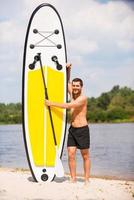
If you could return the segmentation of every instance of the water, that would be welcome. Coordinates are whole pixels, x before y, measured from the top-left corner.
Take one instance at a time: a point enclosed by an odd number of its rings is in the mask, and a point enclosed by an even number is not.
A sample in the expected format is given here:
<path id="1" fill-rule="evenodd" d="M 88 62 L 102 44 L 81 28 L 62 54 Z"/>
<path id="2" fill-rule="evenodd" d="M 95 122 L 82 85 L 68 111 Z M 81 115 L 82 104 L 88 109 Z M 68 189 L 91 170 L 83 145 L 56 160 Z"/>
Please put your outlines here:
<path id="1" fill-rule="evenodd" d="M 90 126 L 91 146 L 90 150 L 91 164 L 91 175 L 100 176 L 115 177 L 123 179 L 129 179 L 134 180 L 134 123 L 125 123 L 123 124 L 91 124 Z M 28 168 L 23 139 L 22 126 L 20 125 L 0 125 L 0 166 L 5 167 Z M 83 173 L 83 165 L 81 155 L 79 149 L 77 152 L 77 173 Z M 65 141 L 65 145 L 62 159 L 65 170 L 65 172 L 69 172 L 67 158 L 66 143 Z"/>

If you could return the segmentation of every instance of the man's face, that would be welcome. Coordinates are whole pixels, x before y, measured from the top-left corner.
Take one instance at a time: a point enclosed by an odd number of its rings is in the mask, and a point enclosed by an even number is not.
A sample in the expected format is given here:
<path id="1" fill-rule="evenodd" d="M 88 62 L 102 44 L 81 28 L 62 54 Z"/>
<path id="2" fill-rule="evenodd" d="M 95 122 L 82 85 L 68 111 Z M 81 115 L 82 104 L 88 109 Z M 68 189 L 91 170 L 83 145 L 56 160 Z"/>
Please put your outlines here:
<path id="1" fill-rule="evenodd" d="M 82 88 L 79 81 L 77 82 L 72 82 L 72 91 L 73 95 L 80 95 L 81 93 Z"/>

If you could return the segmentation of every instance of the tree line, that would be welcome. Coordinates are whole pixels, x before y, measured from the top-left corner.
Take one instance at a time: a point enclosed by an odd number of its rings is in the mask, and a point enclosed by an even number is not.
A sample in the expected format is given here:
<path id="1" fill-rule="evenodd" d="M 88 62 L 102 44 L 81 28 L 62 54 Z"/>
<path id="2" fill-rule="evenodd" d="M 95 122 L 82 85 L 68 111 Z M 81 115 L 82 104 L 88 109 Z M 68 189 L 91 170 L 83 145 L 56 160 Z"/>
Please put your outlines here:
<path id="1" fill-rule="evenodd" d="M 87 118 L 89 122 L 96 122 L 94 123 L 101 122 L 134 122 L 134 92 L 131 88 L 125 87 L 120 88 L 120 86 L 116 85 L 108 92 L 102 93 L 99 97 L 95 98 L 95 97 L 88 98 L 88 105 Z M 0 124 L 18 124 L 22 123 L 22 107 L 21 103 L 10 103 L 8 104 L 0 103 Z M 68 121 L 70 121 L 70 113 L 68 110 Z"/>
<path id="2" fill-rule="evenodd" d="M 8 104 L 0 103 L 0 124 L 17 124 L 22 123 L 22 107 L 21 103 L 10 103 Z"/>
<path id="3" fill-rule="evenodd" d="M 96 122 L 94 123 L 101 122 L 134 122 L 134 90 L 130 89 L 132 88 L 124 87 L 120 88 L 120 86 L 119 85 L 115 85 L 109 92 L 102 93 L 99 97 L 95 98 L 94 97 L 88 98 L 88 105 L 87 118 L 89 122 Z"/>

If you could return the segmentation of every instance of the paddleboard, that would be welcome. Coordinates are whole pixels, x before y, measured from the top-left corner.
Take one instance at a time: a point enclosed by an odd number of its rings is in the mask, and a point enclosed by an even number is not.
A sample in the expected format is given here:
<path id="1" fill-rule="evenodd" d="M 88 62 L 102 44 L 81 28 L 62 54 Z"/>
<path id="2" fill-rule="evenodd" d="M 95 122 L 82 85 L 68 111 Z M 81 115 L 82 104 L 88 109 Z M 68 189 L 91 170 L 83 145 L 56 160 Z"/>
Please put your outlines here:
<path id="1" fill-rule="evenodd" d="M 63 151 L 66 129 L 66 110 L 58 108 L 45 106 L 45 97 L 52 101 L 62 103 L 67 101 L 67 81 L 66 66 L 67 58 L 65 38 L 63 26 L 61 18 L 55 7 L 50 4 L 43 3 L 34 10 L 30 18 L 26 34 L 24 49 L 23 64 L 22 91 L 22 102 L 23 124 L 23 133 L 26 152 L 27 157 L 30 169 L 33 176 L 34 180 L 38 182 L 45 181 L 49 182 L 54 180 L 55 176 L 62 177 L 64 174 L 61 158 Z"/>

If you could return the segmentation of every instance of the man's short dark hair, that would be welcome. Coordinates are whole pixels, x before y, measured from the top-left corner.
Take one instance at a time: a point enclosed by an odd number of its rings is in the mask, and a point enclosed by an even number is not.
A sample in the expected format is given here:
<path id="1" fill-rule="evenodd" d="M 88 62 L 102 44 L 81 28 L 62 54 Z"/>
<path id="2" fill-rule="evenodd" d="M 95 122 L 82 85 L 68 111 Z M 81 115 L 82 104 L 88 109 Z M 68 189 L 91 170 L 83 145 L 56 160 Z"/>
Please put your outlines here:
<path id="1" fill-rule="evenodd" d="M 71 81 L 74 82 L 80 82 L 81 87 L 83 87 L 83 81 L 79 78 L 75 78 Z"/>

